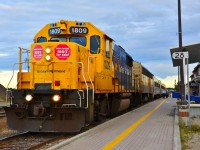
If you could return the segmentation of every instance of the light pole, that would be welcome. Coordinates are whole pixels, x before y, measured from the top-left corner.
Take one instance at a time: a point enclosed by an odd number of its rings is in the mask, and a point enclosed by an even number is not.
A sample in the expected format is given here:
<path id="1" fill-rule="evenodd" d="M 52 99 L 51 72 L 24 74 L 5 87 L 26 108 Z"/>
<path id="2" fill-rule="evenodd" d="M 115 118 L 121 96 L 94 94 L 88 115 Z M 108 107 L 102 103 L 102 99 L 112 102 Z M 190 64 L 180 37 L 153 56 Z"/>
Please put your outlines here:
<path id="1" fill-rule="evenodd" d="M 181 104 L 185 104 L 186 101 L 185 92 L 186 94 L 185 89 L 185 84 L 184 80 L 185 82 L 184 75 L 184 70 L 183 61 L 182 59 L 178 60 L 180 61 L 180 86 L 181 100 Z M 179 51 L 182 52 L 183 52 L 182 43 L 182 32 L 181 17 L 181 0 L 178 0 L 178 23 L 179 39 Z"/>

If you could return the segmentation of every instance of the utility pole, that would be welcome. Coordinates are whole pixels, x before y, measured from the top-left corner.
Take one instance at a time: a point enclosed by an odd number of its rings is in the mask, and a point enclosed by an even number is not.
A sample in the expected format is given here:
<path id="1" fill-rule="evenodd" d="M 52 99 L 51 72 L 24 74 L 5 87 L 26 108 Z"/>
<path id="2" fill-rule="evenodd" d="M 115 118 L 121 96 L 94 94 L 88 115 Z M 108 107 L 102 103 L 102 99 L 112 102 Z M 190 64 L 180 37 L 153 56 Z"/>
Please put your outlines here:
<path id="1" fill-rule="evenodd" d="M 185 84 L 184 80 L 185 82 L 184 76 L 184 72 L 183 59 L 178 60 L 180 61 L 180 88 L 181 98 L 181 102 L 183 105 L 186 101 L 185 92 Z M 178 0 L 178 23 L 179 39 L 179 48 L 180 52 L 183 52 L 182 43 L 182 32 L 181 17 L 181 0 Z"/>

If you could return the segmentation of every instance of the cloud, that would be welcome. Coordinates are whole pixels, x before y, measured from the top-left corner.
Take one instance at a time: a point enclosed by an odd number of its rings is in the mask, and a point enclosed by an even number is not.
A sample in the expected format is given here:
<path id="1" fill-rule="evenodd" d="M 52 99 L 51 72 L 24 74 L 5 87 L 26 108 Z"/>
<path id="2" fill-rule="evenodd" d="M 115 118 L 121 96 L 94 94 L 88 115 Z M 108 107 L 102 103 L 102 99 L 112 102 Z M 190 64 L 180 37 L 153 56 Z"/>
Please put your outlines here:
<path id="1" fill-rule="evenodd" d="M 9 55 L 6 53 L 0 53 L 0 57 L 4 57 Z"/>
<path id="2" fill-rule="evenodd" d="M 177 75 L 178 71 L 177 70 L 178 68 L 177 67 L 173 67 L 172 64 L 172 63 L 167 60 L 160 60 L 160 59 L 156 61 L 154 60 L 155 61 L 150 60 L 145 62 L 146 63 L 141 62 L 150 72 L 156 76 L 158 76 L 162 78 L 164 78 L 168 76 L 172 76 Z"/>
<path id="3" fill-rule="evenodd" d="M 12 7 L 8 5 L 2 4 L 0 4 L 0 9 L 8 10 L 12 10 Z"/>
<path id="4" fill-rule="evenodd" d="M 177 83 L 178 79 L 178 76 L 168 76 L 164 78 L 161 78 L 156 76 L 156 78 L 159 78 L 157 79 L 162 80 L 160 81 L 166 85 L 166 87 L 170 88 L 174 88 L 175 82 Z"/>

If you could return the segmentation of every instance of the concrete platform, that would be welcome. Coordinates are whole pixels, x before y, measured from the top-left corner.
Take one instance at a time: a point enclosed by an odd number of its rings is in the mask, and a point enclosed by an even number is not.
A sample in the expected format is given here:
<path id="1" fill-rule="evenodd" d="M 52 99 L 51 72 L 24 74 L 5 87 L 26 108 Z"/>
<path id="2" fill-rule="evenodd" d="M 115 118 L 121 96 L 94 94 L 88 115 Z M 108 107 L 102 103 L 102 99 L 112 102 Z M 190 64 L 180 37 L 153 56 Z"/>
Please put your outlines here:
<path id="1" fill-rule="evenodd" d="M 176 101 L 170 98 L 166 99 L 160 99 L 149 103 L 145 105 L 122 116 L 118 117 L 99 126 L 93 129 L 79 135 L 71 139 L 65 141 L 49 149 L 50 150 L 54 149 L 67 150 L 97 150 L 101 149 L 128 150 L 167 150 L 178 149 L 177 142 L 174 142 L 174 140 L 180 139 L 179 135 L 176 135 L 174 130 L 177 126 L 175 128 L 175 115 Z"/>

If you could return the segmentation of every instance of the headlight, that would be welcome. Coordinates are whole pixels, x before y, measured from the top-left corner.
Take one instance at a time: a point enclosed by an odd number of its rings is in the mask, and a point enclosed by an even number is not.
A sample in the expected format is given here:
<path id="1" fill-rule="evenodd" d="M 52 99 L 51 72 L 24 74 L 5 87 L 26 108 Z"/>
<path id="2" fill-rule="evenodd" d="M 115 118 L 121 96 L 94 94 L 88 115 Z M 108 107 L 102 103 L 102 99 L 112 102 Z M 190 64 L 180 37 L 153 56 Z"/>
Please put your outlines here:
<path id="1" fill-rule="evenodd" d="M 33 99 L 32 95 L 28 94 L 29 95 L 26 95 L 25 99 L 27 100 L 25 101 L 29 101 L 28 102 L 32 100 Z"/>
<path id="2" fill-rule="evenodd" d="M 51 51 L 50 48 L 46 48 L 46 50 L 45 50 L 48 55 Z"/>
<path id="3" fill-rule="evenodd" d="M 45 57 L 47 61 L 51 60 L 51 56 L 48 55 Z"/>
<path id="4" fill-rule="evenodd" d="M 54 102 L 58 102 L 60 99 L 60 95 L 57 95 L 57 94 L 53 96 L 53 100 Z"/>

